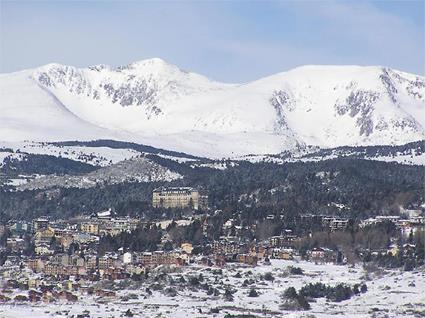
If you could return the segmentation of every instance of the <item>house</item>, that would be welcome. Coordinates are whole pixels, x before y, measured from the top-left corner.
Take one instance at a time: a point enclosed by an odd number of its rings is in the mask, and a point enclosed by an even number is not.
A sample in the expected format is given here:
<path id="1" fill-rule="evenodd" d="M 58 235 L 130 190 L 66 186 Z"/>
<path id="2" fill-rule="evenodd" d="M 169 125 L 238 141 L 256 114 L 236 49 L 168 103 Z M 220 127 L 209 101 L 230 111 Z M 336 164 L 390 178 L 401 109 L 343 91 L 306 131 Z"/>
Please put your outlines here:
<path id="1" fill-rule="evenodd" d="M 399 229 L 400 227 L 401 234 L 402 234 L 404 238 L 408 238 L 412 235 L 414 236 L 416 233 L 421 232 L 425 232 L 425 224 L 423 223 L 419 223 L 413 222 L 409 220 L 408 222 L 402 224 L 398 224 Z"/>
<path id="2" fill-rule="evenodd" d="M 31 231 L 32 225 L 31 227 L 31 223 L 29 223 L 22 221 L 17 221 L 15 222 L 9 226 L 9 230 L 14 234 L 23 234 L 23 233 Z"/>
<path id="3" fill-rule="evenodd" d="M 190 255 L 191 254 L 192 254 L 193 249 L 193 245 L 190 243 L 182 243 L 181 245 L 181 249 L 186 253 Z"/>
<path id="4" fill-rule="evenodd" d="M 116 255 L 107 254 L 105 255 L 99 258 L 98 264 L 99 268 L 100 269 L 106 269 L 111 268 L 116 266 L 119 267 L 117 263 L 118 260 Z"/>
<path id="5" fill-rule="evenodd" d="M 116 293 L 114 291 L 98 289 L 96 290 L 95 291 L 95 295 L 101 297 L 116 297 Z"/>
<path id="6" fill-rule="evenodd" d="M 58 282 L 59 287 L 61 287 L 63 289 L 68 290 L 72 290 L 72 281 L 68 280 L 64 280 L 66 281 L 63 281 L 59 283 Z"/>
<path id="7" fill-rule="evenodd" d="M 290 260 L 294 259 L 293 258 L 293 249 L 277 249 L 273 250 L 273 257 L 277 259 Z"/>
<path id="8" fill-rule="evenodd" d="M 48 227 L 49 228 L 44 228 L 36 231 L 35 236 L 35 244 L 38 245 L 44 243 L 50 243 L 52 239 L 55 235 L 55 231 L 52 228 Z"/>
<path id="9" fill-rule="evenodd" d="M 324 216 L 322 219 L 322 226 L 326 228 L 327 227 L 328 228 L 332 231 L 344 230 L 348 227 L 349 221 L 348 219 L 335 217 L 330 217 Z"/>
<path id="10" fill-rule="evenodd" d="M 79 256 L 79 255 L 74 254 L 69 257 L 68 265 L 73 266 L 81 267 L 84 266 L 85 262 L 84 258 Z"/>
<path id="11" fill-rule="evenodd" d="M 73 234 L 68 232 L 64 232 L 59 235 L 59 237 L 56 233 L 56 237 L 59 243 L 64 249 L 68 249 L 71 244 L 72 244 L 74 239 L 73 238 Z"/>
<path id="12" fill-rule="evenodd" d="M 17 237 L 10 237 L 12 238 L 7 238 L 6 243 L 6 247 L 11 250 L 11 251 L 16 253 L 21 251 L 24 249 L 25 245 L 25 240 L 21 238 Z"/>
<path id="13" fill-rule="evenodd" d="M 63 300 L 69 302 L 76 302 L 78 299 L 78 297 L 70 292 L 68 291 L 60 291 L 57 296 L 57 297 L 59 300 Z"/>
<path id="14" fill-rule="evenodd" d="M 132 258 L 133 260 L 132 254 L 130 252 L 126 252 L 121 255 L 121 259 L 123 264 L 128 264 L 132 263 Z"/>
<path id="15" fill-rule="evenodd" d="M 415 255 L 416 247 L 416 246 L 417 245 L 413 244 L 405 243 L 407 244 L 403 244 L 403 252 L 404 256 L 411 256 Z"/>
<path id="16" fill-rule="evenodd" d="M 35 289 L 39 287 L 41 285 L 42 281 L 39 279 L 37 279 L 29 278 L 27 282 L 28 288 L 31 289 Z"/>
<path id="17" fill-rule="evenodd" d="M 359 226 L 362 228 L 366 227 L 367 226 L 373 225 L 384 222 L 391 222 L 395 224 L 396 223 L 400 221 L 400 216 L 391 215 L 389 216 L 384 216 L 380 215 L 382 216 L 377 216 L 374 218 L 370 218 L 362 221 Z"/>
<path id="18" fill-rule="evenodd" d="M 42 293 L 32 289 L 31 288 L 28 292 L 28 298 L 30 302 L 37 302 L 41 301 L 43 293 L 42 295 Z"/>
<path id="19" fill-rule="evenodd" d="M 82 244 L 86 244 L 92 242 L 98 241 L 99 239 L 98 237 L 90 235 L 91 234 L 85 233 L 77 233 L 73 235 L 73 240 L 75 243 Z"/>
<path id="20" fill-rule="evenodd" d="M 42 259 L 38 258 L 31 258 L 27 260 L 27 267 L 33 271 L 36 272 L 41 272 L 44 268 L 44 262 Z"/>
<path id="21" fill-rule="evenodd" d="M 60 254 L 56 254 L 50 257 L 49 260 L 51 262 L 57 264 L 63 265 L 63 266 L 71 264 L 70 263 L 70 257 L 68 254 L 62 253 Z"/>
<path id="22" fill-rule="evenodd" d="M 92 218 L 96 218 L 100 220 L 111 220 L 114 214 L 112 210 L 113 209 L 108 209 L 108 210 L 95 213 L 91 215 Z"/>
<path id="23" fill-rule="evenodd" d="M 245 247 L 242 243 L 242 245 L 237 242 L 236 238 L 234 239 L 231 237 L 226 237 L 228 238 L 223 238 L 219 241 L 214 241 L 213 244 L 212 248 L 214 254 L 236 254 L 242 252 L 242 251 Z"/>
<path id="24" fill-rule="evenodd" d="M 87 269 L 96 269 L 98 266 L 98 258 L 96 254 L 87 254 L 89 255 L 85 255 L 85 264 Z"/>
<path id="25" fill-rule="evenodd" d="M 313 248 L 310 252 L 310 256 L 313 261 L 324 261 L 325 257 L 325 250 L 322 248 Z"/>
<path id="26" fill-rule="evenodd" d="M 99 233 L 99 223 L 94 221 L 88 221 L 90 222 L 85 222 L 80 224 L 80 230 L 85 233 L 96 235 L 100 234 Z"/>
<path id="27" fill-rule="evenodd" d="M 237 260 L 239 263 L 248 264 L 246 265 L 256 266 L 258 261 L 258 258 L 255 256 L 254 256 L 247 254 L 238 254 L 237 256 Z"/>
<path id="28" fill-rule="evenodd" d="M 45 243 L 41 243 L 35 247 L 35 253 L 38 255 L 52 255 L 54 252 L 53 248 L 52 250 L 50 246 L 50 245 Z"/>
<path id="29" fill-rule="evenodd" d="M 258 257 L 256 258 L 260 260 L 263 259 L 267 256 L 268 252 L 266 248 L 267 247 L 261 246 L 254 246 L 256 245 L 252 246 L 249 252 L 250 255 L 253 256 Z"/>
<path id="30" fill-rule="evenodd" d="M 28 301 L 28 297 L 24 295 L 16 295 L 14 298 L 15 302 L 26 302 Z"/>
<path id="31" fill-rule="evenodd" d="M 293 247 L 297 237 L 296 235 L 290 234 L 290 232 L 288 232 L 283 235 L 270 237 L 269 239 L 269 243 L 270 247 Z"/>
<path id="32" fill-rule="evenodd" d="M 43 273 L 48 276 L 54 276 L 58 275 L 62 273 L 61 268 L 61 266 L 59 265 L 48 262 L 47 262 L 44 267 Z"/>
<path id="33" fill-rule="evenodd" d="M 216 255 L 214 261 L 216 266 L 220 267 L 224 267 L 224 266 L 226 263 L 225 257 L 222 253 L 221 255 Z M 204 265 L 208 266 L 212 266 L 209 263 L 209 262 L 208 262 Z M 209 261 L 209 259 L 207 259 L 208 261 Z"/>
<path id="34" fill-rule="evenodd" d="M 49 226 L 49 221 L 47 218 L 41 217 L 33 221 L 33 229 L 35 232 L 44 230 L 48 228 Z"/>

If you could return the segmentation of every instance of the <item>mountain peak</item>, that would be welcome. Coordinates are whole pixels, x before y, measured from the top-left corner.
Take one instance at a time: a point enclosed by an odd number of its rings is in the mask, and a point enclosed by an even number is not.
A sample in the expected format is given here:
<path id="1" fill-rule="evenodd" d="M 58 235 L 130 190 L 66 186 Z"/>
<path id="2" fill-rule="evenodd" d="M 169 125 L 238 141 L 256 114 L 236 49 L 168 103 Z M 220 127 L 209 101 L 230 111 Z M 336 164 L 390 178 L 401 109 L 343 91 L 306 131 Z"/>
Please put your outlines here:
<path id="1" fill-rule="evenodd" d="M 179 72 L 184 72 L 176 66 L 167 62 L 160 58 L 149 58 L 151 59 L 147 59 L 134 62 L 129 64 L 125 66 L 121 66 L 116 69 L 121 70 L 138 70 L 151 73 L 164 72 L 176 72 L 181 71 Z"/>
<path id="2" fill-rule="evenodd" d="M 160 58 L 154 57 L 156 58 L 151 58 L 138 61 L 134 62 L 133 64 L 151 65 L 161 65 L 159 66 L 168 65 L 170 64 L 166 62 L 166 61 Z"/>

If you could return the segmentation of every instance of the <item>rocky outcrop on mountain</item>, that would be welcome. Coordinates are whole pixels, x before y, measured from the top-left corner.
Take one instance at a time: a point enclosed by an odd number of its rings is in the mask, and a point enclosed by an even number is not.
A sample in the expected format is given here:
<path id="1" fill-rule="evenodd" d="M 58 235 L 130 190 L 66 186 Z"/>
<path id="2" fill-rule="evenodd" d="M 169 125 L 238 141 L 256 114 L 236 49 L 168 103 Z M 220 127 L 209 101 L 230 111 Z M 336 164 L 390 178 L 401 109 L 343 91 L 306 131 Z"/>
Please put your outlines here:
<path id="1" fill-rule="evenodd" d="M 16 188 L 20 190 L 48 189 L 57 187 L 70 188 L 89 188 L 99 186 L 117 184 L 128 182 L 147 182 L 170 181 L 178 179 L 182 177 L 181 175 L 153 162 L 146 158 L 141 157 L 119 162 L 119 163 L 98 169 L 89 173 L 78 175 L 50 175 L 38 177 L 20 185 Z"/>

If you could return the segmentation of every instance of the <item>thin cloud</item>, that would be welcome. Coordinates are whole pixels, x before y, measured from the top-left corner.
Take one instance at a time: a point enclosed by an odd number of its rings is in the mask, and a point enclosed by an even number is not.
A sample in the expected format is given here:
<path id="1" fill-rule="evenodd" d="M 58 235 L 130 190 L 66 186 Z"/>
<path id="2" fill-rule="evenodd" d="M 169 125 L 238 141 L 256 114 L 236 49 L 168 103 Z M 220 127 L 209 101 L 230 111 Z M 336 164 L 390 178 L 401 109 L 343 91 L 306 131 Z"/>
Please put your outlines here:
<path id="1" fill-rule="evenodd" d="M 301 16 L 305 19 L 312 18 L 319 20 L 322 24 L 318 27 L 322 32 L 323 47 L 335 48 L 339 44 L 343 44 L 352 49 L 348 53 L 348 57 L 353 60 L 357 60 L 361 63 L 379 64 L 392 66 L 414 72 L 424 73 L 425 39 L 425 25 L 416 25 L 408 19 L 382 10 L 372 3 L 365 2 L 331 1 L 307 2 L 290 3 L 284 7 Z M 334 46 L 328 42 L 335 42 Z"/>
<path id="2" fill-rule="evenodd" d="M 414 22 L 409 20 L 409 11 L 404 13 L 384 11 L 385 3 L 379 4 L 362 1 L 327 1 L 231 2 L 108 2 L 63 2 L 59 4 L 50 2 L 0 2 L 2 8 L 0 68 L 3 73 L 55 62 L 79 66 L 85 66 L 102 63 L 118 66 L 149 57 L 159 57 L 188 70 L 200 73 L 221 81 L 232 82 L 244 82 L 306 64 L 339 64 L 384 65 L 415 73 L 424 73 L 424 20 L 417 16 Z M 404 2 L 410 8 L 414 3 Z"/>

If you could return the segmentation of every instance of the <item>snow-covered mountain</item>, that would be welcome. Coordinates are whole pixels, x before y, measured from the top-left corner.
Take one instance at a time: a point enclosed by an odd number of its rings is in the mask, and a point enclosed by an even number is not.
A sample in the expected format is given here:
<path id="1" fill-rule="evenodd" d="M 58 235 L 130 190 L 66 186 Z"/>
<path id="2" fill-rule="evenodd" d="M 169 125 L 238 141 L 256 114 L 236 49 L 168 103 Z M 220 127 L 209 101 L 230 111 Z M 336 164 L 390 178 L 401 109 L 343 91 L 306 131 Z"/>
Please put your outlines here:
<path id="1" fill-rule="evenodd" d="M 134 141 L 159 147 L 204 156 L 216 157 L 252 154 L 272 154 L 306 145 L 328 148 L 341 146 L 402 144 L 413 141 L 425 139 L 425 78 L 384 67 L 336 66 L 304 66 L 245 84 L 230 84 L 218 83 L 200 75 L 184 71 L 159 59 L 151 59 L 116 68 L 102 65 L 82 69 L 56 64 L 51 64 L 32 70 L 0 75 L 0 141 L 16 141 L 25 139 L 44 141 L 71 140 L 86 140 L 104 138 Z"/>

